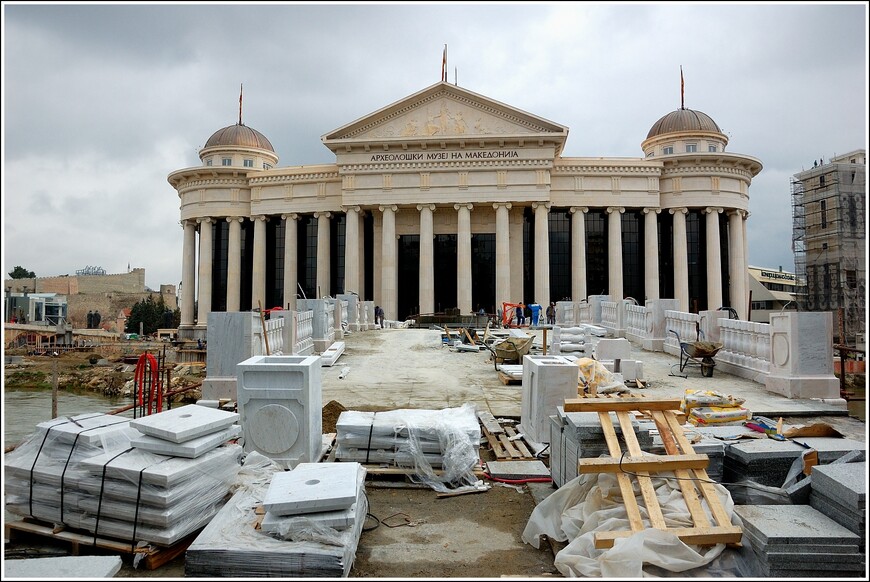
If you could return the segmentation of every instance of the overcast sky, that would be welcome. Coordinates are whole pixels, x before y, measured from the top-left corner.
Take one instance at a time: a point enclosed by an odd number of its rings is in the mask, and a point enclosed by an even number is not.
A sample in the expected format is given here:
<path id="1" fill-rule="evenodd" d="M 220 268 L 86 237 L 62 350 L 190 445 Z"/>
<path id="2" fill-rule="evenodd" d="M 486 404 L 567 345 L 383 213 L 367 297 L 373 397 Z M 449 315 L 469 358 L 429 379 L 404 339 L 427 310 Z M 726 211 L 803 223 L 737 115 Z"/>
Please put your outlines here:
<path id="1" fill-rule="evenodd" d="M 685 74 L 685 107 L 709 114 L 729 137 L 728 151 L 758 158 L 765 167 L 750 185 L 749 262 L 756 266 L 793 270 L 790 177 L 821 159 L 867 147 L 867 4 L 517 3 L 319 5 L 307 4 L 39 4 L 3 3 L 3 277 L 18 264 L 42 277 L 69 274 L 92 265 L 114 274 L 145 267 L 148 287 L 180 283 L 183 238 L 177 193 L 166 180 L 172 171 L 200 164 L 198 151 L 214 131 L 237 122 L 239 87 L 244 84 L 243 122 L 271 140 L 283 166 L 334 163 L 334 155 L 321 143 L 320 136 L 440 81 L 443 46 L 448 45 L 449 82 L 570 128 L 563 156 L 641 158 L 640 145 L 657 119 L 680 107 L 680 66 Z"/>

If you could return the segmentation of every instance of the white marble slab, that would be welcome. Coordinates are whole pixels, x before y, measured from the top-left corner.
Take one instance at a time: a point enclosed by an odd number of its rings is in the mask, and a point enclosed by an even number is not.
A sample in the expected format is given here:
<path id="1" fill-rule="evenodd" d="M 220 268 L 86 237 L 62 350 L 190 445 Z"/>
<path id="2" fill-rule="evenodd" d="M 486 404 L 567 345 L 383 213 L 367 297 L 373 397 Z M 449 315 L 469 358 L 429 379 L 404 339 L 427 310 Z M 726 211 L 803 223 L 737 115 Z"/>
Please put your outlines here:
<path id="1" fill-rule="evenodd" d="M 15 560 L 4 560 L 5 576 L 12 578 L 35 578 L 41 580 L 48 580 L 58 578 L 103 578 L 114 577 L 123 564 L 120 556 L 62 556 L 60 557 L 34 558 Z"/>
<path id="2" fill-rule="evenodd" d="M 337 360 L 345 351 L 345 342 L 341 341 L 336 341 L 328 349 L 321 354 L 321 365 L 323 366 L 330 367 L 334 365 Z"/>
<path id="3" fill-rule="evenodd" d="M 130 425 L 144 434 L 177 443 L 182 443 L 226 428 L 238 421 L 240 414 L 192 404 L 130 421 Z"/>
<path id="4" fill-rule="evenodd" d="M 145 435 L 131 440 L 131 445 L 135 447 L 155 454 L 178 457 L 197 458 L 230 440 L 239 437 L 242 431 L 241 426 L 234 424 L 225 429 L 178 444 L 161 438 Z"/>
<path id="5" fill-rule="evenodd" d="M 275 473 L 263 501 L 264 508 L 275 515 L 301 514 L 334 510 L 347 509 L 355 502 L 358 491 L 357 477 L 359 470 L 359 463 L 300 463 L 292 471 Z"/>
<path id="6" fill-rule="evenodd" d="M 343 530 L 353 525 L 356 517 L 356 502 L 346 509 L 309 513 L 301 515 L 282 516 L 276 515 L 271 512 L 266 512 L 261 523 L 261 530 L 270 533 L 279 533 L 282 526 L 287 527 L 290 520 L 308 519 L 319 525 L 332 528 L 338 530 Z"/>
<path id="7" fill-rule="evenodd" d="M 70 444 L 96 446 L 100 446 L 102 439 L 107 437 L 112 438 L 121 430 L 130 426 L 130 419 L 113 415 L 98 413 L 88 413 L 70 417 L 61 417 L 37 424 L 38 430 L 42 433 L 50 431 L 48 440 L 56 438 L 63 442 Z"/>

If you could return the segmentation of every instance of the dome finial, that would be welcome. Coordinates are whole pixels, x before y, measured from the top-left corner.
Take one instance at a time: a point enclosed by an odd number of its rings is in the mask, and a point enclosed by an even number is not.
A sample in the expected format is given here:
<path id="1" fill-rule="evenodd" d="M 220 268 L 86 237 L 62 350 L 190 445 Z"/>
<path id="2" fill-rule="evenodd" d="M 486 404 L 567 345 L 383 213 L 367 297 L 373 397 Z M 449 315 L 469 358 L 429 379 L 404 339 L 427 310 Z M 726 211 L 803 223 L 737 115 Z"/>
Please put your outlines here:
<path id="1" fill-rule="evenodd" d="M 682 66 L 680 66 L 681 78 L 681 109 L 685 109 L 684 98 L 684 80 L 683 75 Z"/>
<path id="2" fill-rule="evenodd" d="M 239 107 L 239 120 L 238 124 L 242 126 L 242 102 L 243 84 L 240 84 L 240 88 Z"/>

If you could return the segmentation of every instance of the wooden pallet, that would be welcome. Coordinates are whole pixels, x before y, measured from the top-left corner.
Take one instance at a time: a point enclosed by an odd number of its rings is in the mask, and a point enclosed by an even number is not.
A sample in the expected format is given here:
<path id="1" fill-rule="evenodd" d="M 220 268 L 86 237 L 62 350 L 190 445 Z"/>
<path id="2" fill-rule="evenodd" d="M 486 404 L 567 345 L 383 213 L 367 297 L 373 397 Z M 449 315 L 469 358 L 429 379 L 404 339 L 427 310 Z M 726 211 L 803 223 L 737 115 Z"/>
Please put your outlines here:
<path id="1" fill-rule="evenodd" d="M 82 546 L 99 548 L 123 554 L 144 554 L 141 563 L 146 570 L 154 570 L 171 561 L 185 552 L 195 539 L 199 532 L 194 533 L 168 547 L 147 546 L 134 548 L 130 542 L 107 538 L 97 537 L 83 530 L 68 529 L 63 526 L 57 526 L 29 518 L 5 523 L 5 538 L 11 541 L 17 535 L 28 534 L 49 538 L 53 540 L 69 543 L 71 547 L 71 555 L 79 556 Z"/>
<path id="2" fill-rule="evenodd" d="M 498 373 L 499 378 L 504 385 L 513 385 L 522 384 L 522 378 L 516 378 L 499 370 Z"/>
<path id="3" fill-rule="evenodd" d="M 611 548 L 616 539 L 630 536 L 639 531 L 646 529 L 632 487 L 632 478 L 638 481 L 651 527 L 675 534 L 685 543 L 694 545 L 739 544 L 742 537 L 742 529 L 732 524 L 705 470 L 709 461 L 707 455 L 696 455 L 676 415 L 680 400 L 657 400 L 642 398 L 586 399 L 566 399 L 565 412 L 598 412 L 610 456 L 591 459 L 579 459 L 578 473 L 612 472 L 616 474 L 631 529 L 626 531 L 597 532 L 594 537 L 596 548 Z M 674 471 L 695 527 L 667 528 L 650 476 L 662 471 Z M 649 414 L 659 430 L 667 455 L 654 456 L 644 455 L 633 429 L 631 411 L 636 408 Z M 609 412 L 616 412 L 628 453 L 624 457 Z M 715 522 L 711 524 L 701 504 L 701 496 L 706 501 Z"/>
<path id="4" fill-rule="evenodd" d="M 478 417 L 481 422 L 483 432 L 498 461 L 510 460 L 517 461 L 527 461 L 538 460 L 532 452 L 523 438 L 510 440 L 518 434 L 513 426 L 501 426 L 490 412 L 478 411 Z"/>

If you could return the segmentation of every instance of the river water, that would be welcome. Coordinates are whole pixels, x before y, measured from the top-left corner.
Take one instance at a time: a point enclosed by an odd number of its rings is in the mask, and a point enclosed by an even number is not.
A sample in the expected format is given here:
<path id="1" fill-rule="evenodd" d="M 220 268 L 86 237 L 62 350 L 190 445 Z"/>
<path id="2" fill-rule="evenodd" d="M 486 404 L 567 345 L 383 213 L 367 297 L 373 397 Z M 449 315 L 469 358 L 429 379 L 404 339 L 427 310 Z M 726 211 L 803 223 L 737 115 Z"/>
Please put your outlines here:
<path id="1" fill-rule="evenodd" d="M 37 424 L 51 419 L 52 405 L 51 390 L 42 389 L 36 390 L 10 390 L 3 388 L 3 431 L 4 447 L 18 443 L 35 431 Z M 107 412 L 131 403 L 130 398 L 111 399 L 95 394 L 58 391 L 58 416 L 73 416 L 84 413 Z M 119 415 L 128 418 L 133 418 L 133 411 L 129 410 Z"/>

